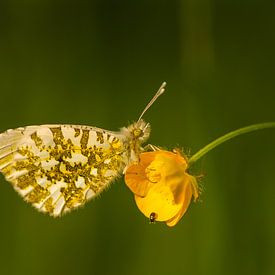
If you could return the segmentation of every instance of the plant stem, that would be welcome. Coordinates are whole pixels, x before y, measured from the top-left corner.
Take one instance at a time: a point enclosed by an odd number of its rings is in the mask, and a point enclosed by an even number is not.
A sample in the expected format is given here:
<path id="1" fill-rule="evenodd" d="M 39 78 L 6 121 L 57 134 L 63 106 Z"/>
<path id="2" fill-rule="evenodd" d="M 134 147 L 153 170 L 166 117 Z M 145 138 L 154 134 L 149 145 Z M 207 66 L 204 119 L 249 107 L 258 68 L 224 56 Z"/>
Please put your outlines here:
<path id="1" fill-rule="evenodd" d="M 267 122 L 265 123 L 255 124 L 232 131 L 218 138 L 207 145 L 194 154 L 189 160 L 189 167 L 191 166 L 202 157 L 210 151 L 219 145 L 237 136 L 254 131 L 256 131 L 262 129 L 271 128 L 275 128 L 275 122 Z"/>

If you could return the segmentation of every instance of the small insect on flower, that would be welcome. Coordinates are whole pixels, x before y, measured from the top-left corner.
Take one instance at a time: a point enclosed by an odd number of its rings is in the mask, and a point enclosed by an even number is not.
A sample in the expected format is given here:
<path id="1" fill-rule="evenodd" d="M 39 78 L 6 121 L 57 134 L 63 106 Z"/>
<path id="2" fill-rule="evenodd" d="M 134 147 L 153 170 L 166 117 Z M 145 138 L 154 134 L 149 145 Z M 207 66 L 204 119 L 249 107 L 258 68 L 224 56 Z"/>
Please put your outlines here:
<path id="1" fill-rule="evenodd" d="M 199 196 L 198 187 L 195 177 L 194 177 L 187 173 L 187 160 L 176 150 L 173 152 L 161 150 L 150 152 L 144 152 L 140 154 L 139 160 L 128 167 L 125 174 L 125 181 L 127 185 L 134 194 L 136 203 L 140 211 L 151 221 L 164 221 L 169 226 L 175 226 L 181 218 L 186 212 L 193 196 L 195 201 Z"/>
<path id="2" fill-rule="evenodd" d="M 152 212 L 149 217 L 150 223 L 155 223 L 157 216 L 158 215 L 154 212 Z"/>
<path id="3" fill-rule="evenodd" d="M 0 170 L 21 196 L 39 210 L 52 216 L 59 216 L 73 209 L 83 205 L 101 192 L 123 172 L 134 161 L 138 160 L 138 156 L 143 150 L 142 144 L 150 137 L 150 125 L 142 120 L 142 116 L 158 97 L 164 92 L 165 81 L 153 98 L 146 107 L 137 121 L 128 127 L 124 127 L 118 132 L 109 131 L 94 127 L 75 125 L 52 125 L 30 126 L 8 130 L 0 135 Z"/>

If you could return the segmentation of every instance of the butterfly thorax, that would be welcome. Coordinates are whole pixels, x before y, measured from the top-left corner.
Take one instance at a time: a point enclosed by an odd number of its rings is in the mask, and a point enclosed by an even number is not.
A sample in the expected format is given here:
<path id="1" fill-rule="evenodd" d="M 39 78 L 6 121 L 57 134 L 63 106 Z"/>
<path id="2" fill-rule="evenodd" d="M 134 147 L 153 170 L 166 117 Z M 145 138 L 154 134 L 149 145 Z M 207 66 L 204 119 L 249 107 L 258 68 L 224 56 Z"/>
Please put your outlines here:
<path id="1" fill-rule="evenodd" d="M 130 157 L 129 158 L 129 163 L 130 163 L 137 160 L 140 153 L 143 150 L 142 145 L 149 137 L 151 129 L 150 124 L 142 120 L 140 120 L 128 126 L 121 129 L 121 133 L 126 136 L 127 142 L 129 147 L 128 148 Z"/>

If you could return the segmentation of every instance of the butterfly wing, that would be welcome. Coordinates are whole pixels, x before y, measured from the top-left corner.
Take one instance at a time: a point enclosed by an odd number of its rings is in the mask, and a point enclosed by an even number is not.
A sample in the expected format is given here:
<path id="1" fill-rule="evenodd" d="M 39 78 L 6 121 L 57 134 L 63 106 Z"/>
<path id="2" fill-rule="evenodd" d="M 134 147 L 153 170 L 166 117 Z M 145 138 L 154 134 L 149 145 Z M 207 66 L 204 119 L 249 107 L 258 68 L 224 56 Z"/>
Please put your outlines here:
<path id="1" fill-rule="evenodd" d="M 0 170 L 5 176 L 7 181 L 11 182 L 18 193 L 23 196 L 25 200 L 33 205 L 39 210 L 54 216 L 58 216 L 72 209 L 85 204 L 85 202 L 97 195 L 111 182 L 116 178 L 125 167 L 129 158 L 125 136 L 119 133 L 106 131 L 98 128 L 84 126 L 62 125 L 43 125 L 41 126 L 30 126 L 7 131 L 0 135 Z"/>

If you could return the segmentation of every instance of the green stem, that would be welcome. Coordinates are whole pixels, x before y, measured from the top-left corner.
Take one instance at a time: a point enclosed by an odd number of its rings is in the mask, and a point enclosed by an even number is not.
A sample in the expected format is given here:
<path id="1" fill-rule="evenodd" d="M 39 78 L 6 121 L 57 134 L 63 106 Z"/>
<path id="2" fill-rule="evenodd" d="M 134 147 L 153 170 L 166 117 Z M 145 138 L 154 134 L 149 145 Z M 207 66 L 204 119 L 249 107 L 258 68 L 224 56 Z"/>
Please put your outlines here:
<path id="1" fill-rule="evenodd" d="M 215 140 L 207 145 L 201 149 L 196 153 L 189 159 L 189 167 L 191 166 L 202 157 L 210 151 L 219 145 L 223 143 L 228 140 L 240 135 L 254 131 L 267 128 L 275 128 L 275 122 L 265 122 L 267 123 L 256 124 L 241 128 L 228 133 Z"/>

